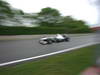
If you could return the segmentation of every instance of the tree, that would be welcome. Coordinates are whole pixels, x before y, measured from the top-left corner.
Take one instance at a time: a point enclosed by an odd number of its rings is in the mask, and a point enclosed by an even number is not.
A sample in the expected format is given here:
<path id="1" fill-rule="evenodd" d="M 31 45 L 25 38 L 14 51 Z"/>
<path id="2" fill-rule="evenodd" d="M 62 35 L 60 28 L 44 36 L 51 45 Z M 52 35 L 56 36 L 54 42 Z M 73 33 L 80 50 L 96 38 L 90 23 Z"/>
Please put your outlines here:
<path id="1" fill-rule="evenodd" d="M 9 8 L 9 4 L 6 2 L 2 0 L 0 0 L 0 9 L 2 7 Z"/>
<path id="2" fill-rule="evenodd" d="M 22 10 L 18 10 L 20 15 L 24 15 L 24 12 Z"/>
<path id="3" fill-rule="evenodd" d="M 0 0 L 0 19 L 8 17 L 13 17 L 14 15 L 10 6 L 9 3 L 6 2 L 2 0 Z"/>
<path id="4" fill-rule="evenodd" d="M 9 4 L 6 2 L 2 0 L 0 0 L 0 12 L 3 13 L 12 14 L 12 11 Z"/>
<path id="5" fill-rule="evenodd" d="M 7 17 L 11 17 L 12 19 L 13 15 L 13 14 L 9 4 L 6 2 L 2 0 L 0 0 L 0 25 L 2 25 L 2 20 L 4 20 L 4 22 Z"/>
<path id="6" fill-rule="evenodd" d="M 61 20 L 60 25 L 65 26 L 67 26 L 71 24 L 74 20 L 71 16 L 63 16 Z"/>
<path id="7" fill-rule="evenodd" d="M 37 19 L 39 24 L 43 26 L 52 26 L 56 25 L 56 24 L 58 21 L 60 17 L 60 12 L 56 9 L 48 7 L 46 8 L 41 9 L 41 10 L 38 14 L 38 15 Z"/>
<path id="8" fill-rule="evenodd" d="M 47 7 L 48 8 L 43 8 L 39 13 L 39 15 L 47 15 L 56 16 L 60 16 L 60 14 L 58 10 L 53 8 Z"/>

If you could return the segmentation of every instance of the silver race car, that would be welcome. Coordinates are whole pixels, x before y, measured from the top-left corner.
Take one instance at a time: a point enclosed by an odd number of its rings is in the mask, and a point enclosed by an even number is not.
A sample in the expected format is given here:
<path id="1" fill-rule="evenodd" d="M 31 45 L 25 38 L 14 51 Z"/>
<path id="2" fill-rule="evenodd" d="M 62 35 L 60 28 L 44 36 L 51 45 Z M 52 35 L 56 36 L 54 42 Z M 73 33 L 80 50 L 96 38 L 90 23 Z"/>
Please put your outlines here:
<path id="1" fill-rule="evenodd" d="M 69 39 L 68 35 L 60 34 L 55 35 L 57 36 L 51 37 L 45 37 L 40 39 L 39 42 L 39 43 L 43 45 L 55 43 L 64 42 L 68 42 L 69 40 Z"/>

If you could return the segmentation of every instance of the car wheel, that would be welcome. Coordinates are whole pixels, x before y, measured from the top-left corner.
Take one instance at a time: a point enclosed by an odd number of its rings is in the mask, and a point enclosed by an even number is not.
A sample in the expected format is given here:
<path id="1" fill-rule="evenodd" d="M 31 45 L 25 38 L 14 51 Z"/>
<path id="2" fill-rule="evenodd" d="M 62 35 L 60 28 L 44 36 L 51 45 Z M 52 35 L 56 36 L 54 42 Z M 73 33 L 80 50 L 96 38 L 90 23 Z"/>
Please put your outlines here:
<path id="1" fill-rule="evenodd" d="M 69 40 L 69 38 L 66 38 L 65 41 L 68 42 Z"/>
<path id="2" fill-rule="evenodd" d="M 40 39 L 39 43 L 43 45 L 45 45 L 49 43 L 46 41 L 41 41 Z"/>
<path id="3" fill-rule="evenodd" d="M 48 40 L 48 44 L 51 44 L 54 43 L 50 40 Z"/>

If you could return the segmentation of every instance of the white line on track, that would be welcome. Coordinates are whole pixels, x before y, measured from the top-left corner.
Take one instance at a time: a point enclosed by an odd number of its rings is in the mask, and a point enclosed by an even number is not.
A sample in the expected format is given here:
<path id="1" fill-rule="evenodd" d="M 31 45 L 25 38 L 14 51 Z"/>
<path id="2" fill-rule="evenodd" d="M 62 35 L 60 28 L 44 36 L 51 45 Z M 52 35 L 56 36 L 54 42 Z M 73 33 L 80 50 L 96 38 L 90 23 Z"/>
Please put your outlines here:
<path id="1" fill-rule="evenodd" d="M 94 43 L 90 43 L 82 45 L 77 46 L 75 47 L 62 50 L 59 51 L 46 54 L 33 57 L 22 59 L 8 62 L 2 63 L 0 63 L 0 66 L 4 66 L 12 64 L 21 62 L 35 59 L 44 57 L 53 55 L 61 53 L 70 51 L 84 47 L 89 46 L 94 44 L 98 44 L 96 42 Z"/>

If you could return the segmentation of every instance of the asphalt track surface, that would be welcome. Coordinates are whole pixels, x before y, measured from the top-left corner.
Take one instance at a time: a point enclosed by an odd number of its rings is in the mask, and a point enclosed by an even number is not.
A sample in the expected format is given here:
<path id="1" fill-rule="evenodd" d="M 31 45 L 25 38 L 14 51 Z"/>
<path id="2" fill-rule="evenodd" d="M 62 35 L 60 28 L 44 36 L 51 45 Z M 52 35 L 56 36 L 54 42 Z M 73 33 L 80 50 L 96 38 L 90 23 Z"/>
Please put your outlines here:
<path id="1" fill-rule="evenodd" d="M 66 49 L 74 47 L 81 45 L 83 45 L 89 43 L 93 43 L 94 41 L 94 35 L 87 35 L 87 36 L 71 37 L 70 36 L 70 41 L 68 42 L 55 43 L 48 45 L 43 45 L 39 44 L 39 39 L 41 38 L 37 37 L 39 38 L 28 39 L 26 40 L 27 39 L 19 40 L 0 40 L 0 64 L 3 63 L 13 61 L 27 58 L 41 55 L 50 53 Z"/>

